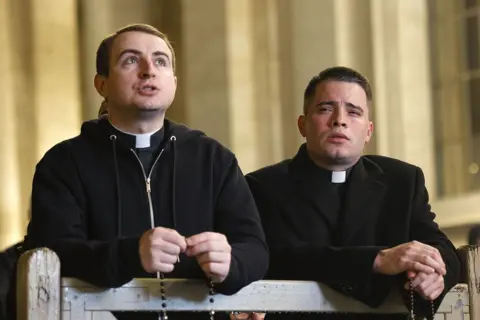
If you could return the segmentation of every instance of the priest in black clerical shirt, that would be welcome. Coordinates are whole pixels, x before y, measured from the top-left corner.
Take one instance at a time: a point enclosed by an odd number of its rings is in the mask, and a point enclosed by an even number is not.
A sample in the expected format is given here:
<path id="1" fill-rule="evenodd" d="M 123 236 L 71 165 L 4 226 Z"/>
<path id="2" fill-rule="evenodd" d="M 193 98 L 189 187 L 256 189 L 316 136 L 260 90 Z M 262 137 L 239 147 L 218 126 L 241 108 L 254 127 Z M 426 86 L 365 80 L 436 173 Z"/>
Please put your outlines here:
<path id="1" fill-rule="evenodd" d="M 299 131 L 306 140 L 294 157 L 248 174 L 247 178 L 260 214 L 270 250 L 269 279 L 319 281 L 344 294 L 360 301 L 373 308 L 380 306 L 392 290 L 399 291 L 406 298 L 410 296 L 404 286 L 410 283 L 414 295 L 413 312 L 418 316 L 432 318 L 432 310 L 437 310 L 445 294 L 460 280 L 460 264 L 454 246 L 434 221 L 435 216 L 430 207 L 423 172 L 419 167 L 388 157 L 362 155 L 365 144 L 369 142 L 373 132 L 371 117 L 372 91 L 366 78 L 354 70 L 343 67 L 334 67 L 325 70 L 311 79 L 305 91 L 303 113 L 298 120 Z M 392 315 L 375 316 L 310 314 L 300 315 L 301 319 L 322 319 L 379 318 L 392 319 Z M 267 314 L 268 319 L 294 319 L 292 314 Z M 411 310 L 411 299 L 405 299 L 405 306 Z"/>

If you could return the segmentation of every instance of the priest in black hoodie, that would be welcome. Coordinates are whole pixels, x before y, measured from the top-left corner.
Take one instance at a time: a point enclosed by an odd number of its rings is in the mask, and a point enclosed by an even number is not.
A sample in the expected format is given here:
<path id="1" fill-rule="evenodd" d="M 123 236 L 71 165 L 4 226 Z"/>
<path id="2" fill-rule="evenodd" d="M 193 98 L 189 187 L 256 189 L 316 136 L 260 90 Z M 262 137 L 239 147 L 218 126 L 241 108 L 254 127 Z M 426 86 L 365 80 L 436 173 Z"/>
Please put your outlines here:
<path id="1" fill-rule="evenodd" d="M 119 287 L 136 277 L 208 278 L 216 292 L 229 295 L 235 293 L 245 286 L 263 277 L 268 267 L 268 252 L 258 213 L 251 194 L 233 153 L 203 133 L 165 119 L 165 112 L 172 102 L 176 91 L 175 58 L 173 49 L 165 35 L 149 25 L 129 25 L 103 40 L 97 51 L 95 86 L 100 95 L 104 97 L 109 116 L 83 123 L 80 136 L 59 143 L 49 150 L 37 165 L 33 181 L 31 218 L 26 243 L 28 248 L 47 246 L 60 256 L 63 276 L 79 278 L 100 287 Z M 182 319 L 193 319 L 194 315 L 178 315 Z M 117 314 L 118 319 L 128 319 L 128 314 Z M 173 312 L 169 319 L 176 319 Z M 139 319 L 138 313 L 132 316 Z"/>

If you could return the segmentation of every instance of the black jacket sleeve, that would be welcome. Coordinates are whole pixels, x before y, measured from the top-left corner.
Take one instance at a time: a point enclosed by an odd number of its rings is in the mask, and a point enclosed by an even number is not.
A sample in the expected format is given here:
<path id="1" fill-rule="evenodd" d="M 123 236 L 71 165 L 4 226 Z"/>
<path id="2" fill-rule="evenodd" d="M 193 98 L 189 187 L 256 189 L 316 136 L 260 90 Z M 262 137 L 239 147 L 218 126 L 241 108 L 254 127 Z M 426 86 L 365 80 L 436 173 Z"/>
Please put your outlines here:
<path id="1" fill-rule="evenodd" d="M 381 246 L 335 247 L 331 246 L 323 246 L 306 243 L 300 243 L 294 247 L 284 247 L 275 242 L 285 227 L 281 221 L 277 224 L 279 213 L 275 207 L 264 193 L 264 186 L 254 175 L 247 175 L 247 180 L 253 194 L 261 217 L 270 251 L 270 265 L 268 273 L 268 279 L 293 280 L 303 280 L 318 281 L 326 284 L 338 291 L 355 298 L 371 307 L 377 307 L 383 302 L 391 288 L 395 283 L 395 277 L 375 274 L 373 268 L 374 261 L 379 251 L 386 248 Z"/>
<path id="2" fill-rule="evenodd" d="M 87 222 L 86 211 L 86 203 L 78 175 L 67 146 L 63 144 L 53 147 L 37 165 L 33 180 L 31 206 L 31 220 L 28 227 L 26 242 L 27 249 L 42 247 L 47 247 L 56 252 L 60 259 L 62 276 L 78 278 L 100 287 L 118 287 L 130 281 L 134 275 L 143 271 L 138 252 L 139 238 L 124 238 L 107 241 L 88 241 L 86 227 Z"/>
<path id="3" fill-rule="evenodd" d="M 236 159 L 232 156 L 228 169 L 221 182 L 221 187 L 215 210 L 215 231 L 226 235 L 228 241 L 232 248 L 232 257 L 229 274 L 225 280 L 221 283 L 216 285 L 216 290 L 220 293 L 229 295 L 235 293 L 252 282 L 262 279 L 265 275 L 267 271 L 269 262 L 269 254 L 268 249 L 258 213 L 254 200 L 246 182 L 245 178 L 239 167 Z"/>
<path id="4" fill-rule="evenodd" d="M 460 261 L 455 248 L 451 242 L 434 221 L 435 215 L 431 210 L 428 193 L 425 185 L 425 181 L 423 173 L 421 169 L 417 167 L 416 176 L 416 190 L 413 203 L 411 222 L 411 231 L 410 240 L 415 240 L 432 246 L 438 249 L 446 266 L 447 273 L 444 278 L 444 283 L 445 287 L 443 292 L 434 302 L 435 311 L 439 307 L 446 293 L 460 281 L 460 276 L 461 270 Z M 431 302 L 425 300 L 419 295 L 415 293 L 415 313 L 422 316 L 431 316 Z M 409 294 L 403 289 L 404 299 L 408 308 L 411 306 Z M 403 278 L 404 282 L 402 285 L 406 282 L 406 278 Z"/>

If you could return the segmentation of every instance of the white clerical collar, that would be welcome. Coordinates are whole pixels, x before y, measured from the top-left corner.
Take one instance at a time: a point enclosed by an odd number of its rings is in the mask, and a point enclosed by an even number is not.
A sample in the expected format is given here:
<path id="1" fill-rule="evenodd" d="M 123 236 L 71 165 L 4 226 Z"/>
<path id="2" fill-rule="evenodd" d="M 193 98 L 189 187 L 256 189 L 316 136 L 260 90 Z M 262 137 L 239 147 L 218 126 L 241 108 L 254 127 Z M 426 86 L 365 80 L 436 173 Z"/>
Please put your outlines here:
<path id="1" fill-rule="evenodd" d="M 150 133 L 138 134 L 137 134 L 126 132 L 116 127 L 112 124 L 111 124 L 115 129 L 119 131 L 128 135 L 135 136 L 136 138 L 136 148 L 138 149 L 142 148 L 146 148 L 150 147 L 151 143 L 150 139 L 152 135 L 158 131 L 159 130 Z"/>
<path id="2" fill-rule="evenodd" d="M 344 183 L 346 180 L 346 171 L 332 171 L 331 182 L 334 183 Z"/>

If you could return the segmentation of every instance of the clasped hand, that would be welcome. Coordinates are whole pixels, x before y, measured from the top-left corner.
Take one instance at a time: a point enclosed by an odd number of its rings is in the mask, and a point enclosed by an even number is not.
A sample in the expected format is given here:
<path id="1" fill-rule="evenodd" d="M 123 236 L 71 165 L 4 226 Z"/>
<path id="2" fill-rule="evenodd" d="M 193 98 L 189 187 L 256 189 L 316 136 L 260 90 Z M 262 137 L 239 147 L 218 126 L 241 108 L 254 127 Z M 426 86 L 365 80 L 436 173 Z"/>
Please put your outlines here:
<path id="1" fill-rule="evenodd" d="M 406 272 L 409 279 L 412 279 L 412 289 L 420 294 L 424 299 L 433 300 L 440 296 L 444 289 L 444 277 L 446 273 L 446 267 L 438 249 L 417 241 L 413 241 L 395 247 L 383 250 L 377 255 L 374 264 L 374 271 L 386 275 L 394 275 Z M 405 289 L 409 289 L 410 285 L 409 280 L 405 285 Z"/>
<path id="2" fill-rule="evenodd" d="M 186 238 L 182 236 L 175 230 L 161 227 L 158 227 L 145 232 L 140 239 L 139 251 L 141 263 L 144 269 L 150 273 L 160 272 L 165 273 L 173 272 L 176 263 L 178 262 L 180 253 L 184 253 L 190 257 L 195 257 L 199 265 L 206 275 L 212 278 L 213 282 L 220 283 L 225 280 L 230 270 L 231 254 L 231 248 L 225 235 L 213 232 L 205 232 Z"/>

